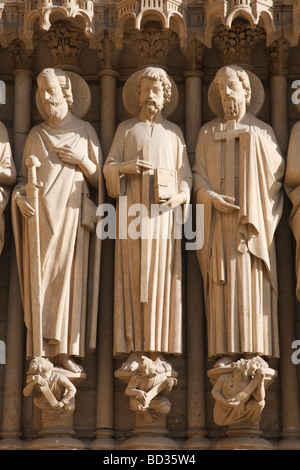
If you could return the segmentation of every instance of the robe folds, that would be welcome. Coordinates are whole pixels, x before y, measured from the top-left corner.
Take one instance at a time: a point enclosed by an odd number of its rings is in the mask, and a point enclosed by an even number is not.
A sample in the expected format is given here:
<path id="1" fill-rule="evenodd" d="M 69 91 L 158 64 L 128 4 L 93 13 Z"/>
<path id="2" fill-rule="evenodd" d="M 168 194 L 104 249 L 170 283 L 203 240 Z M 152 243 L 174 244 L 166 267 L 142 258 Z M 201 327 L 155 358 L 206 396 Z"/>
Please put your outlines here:
<path id="1" fill-rule="evenodd" d="M 117 130 L 103 170 L 109 196 L 117 200 L 117 233 L 115 249 L 114 327 L 114 355 L 119 356 L 134 352 L 158 352 L 174 354 L 182 354 L 182 292 L 181 239 L 174 238 L 174 212 L 166 209 L 163 213 L 149 217 L 150 234 L 148 247 L 149 261 L 147 272 L 148 276 L 148 302 L 141 302 L 140 292 L 141 280 L 141 236 L 135 237 L 128 236 L 121 239 L 118 235 L 124 223 L 128 226 L 136 216 L 120 213 L 120 196 L 126 196 L 128 210 L 135 204 L 144 204 L 142 197 L 143 176 L 139 175 L 120 175 L 119 167 L 121 163 L 139 158 L 143 160 L 145 144 L 149 149 L 149 160 L 155 168 L 163 168 L 177 171 L 178 192 L 185 193 L 186 209 L 189 203 L 192 180 L 190 167 L 182 134 L 178 126 L 166 120 L 151 126 L 135 117 L 120 124 Z M 154 177 L 152 173 L 150 177 L 148 197 L 146 205 L 149 216 L 151 213 L 151 205 L 155 203 L 154 196 Z M 119 227 L 120 214 L 122 219 Z"/>
<path id="2" fill-rule="evenodd" d="M 197 254 L 203 279 L 208 332 L 208 352 L 211 359 L 227 354 L 231 355 L 247 353 L 272 357 L 279 357 L 277 306 L 277 275 L 274 233 L 281 216 L 283 203 L 282 182 L 284 171 L 284 163 L 271 128 L 248 112 L 241 123 L 244 128 L 237 141 L 235 159 L 227 162 L 225 142 L 217 141 L 215 136 L 223 127 L 221 118 L 217 118 L 201 128 L 198 139 L 193 174 L 194 179 L 193 183 L 197 204 L 204 204 L 204 246 Z M 235 184 L 234 192 L 235 204 L 241 208 L 229 213 L 223 213 L 214 208 L 212 200 L 214 192 L 224 196 L 226 185 L 226 165 L 232 165 L 228 172 L 233 172 Z"/>
<path id="3" fill-rule="evenodd" d="M 293 127 L 291 132 L 288 149 L 286 170 L 285 179 L 285 190 L 292 204 L 292 208 L 289 221 L 296 243 L 296 258 L 295 262 L 296 276 L 296 292 L 297 298 L 300 302 L 300 160 L 299 156 L 300 140 L 300 122 L 297 122 Z"/>
<path id="4" fill-rule="evenodd" d="M 41 278 L 40 290 L 41 302 L 41 319 L 42 351 L 35 350 L 34 345 L 36 314 L 32 306 L 32 298 L 36 293 L 30 279 L 31 263 L 37 262 L 30 255 L 30 240 L 33 236 L 28 227 L 30 219 L 23 218 L 13 196 L 12 217 L 21 290 L 23 303 L 25 324 L 27 328 L 27 357 L 43 356 L 50 357 L 62 354 L 84 357 L 86 351 L 95 349 L 99 284 L 101 242 L 83 223 L 85 197 L 93 199 L 95 205 L 103 203 L 103 185 L 101 181 L 102 156 L 99 142 L 95 131 L 89 123 L 77 120 L 76 128 L 65 130 L 53 129 L 45 123 L 36 126 L 30 131 L 25 144 L 20 175 L 13 194 L 26 194 L 24 187 L 27 182 L 27 169 L 25 163 L 27 157 L 34 154 L 42 164 L 37 170 L 37 181 L 43 185 L 39 190 L 38 199 L 38 226 L 40 241 L 40 251 L 39 255 Z M 96 166 L 98 174 L 98 196 L 96 188 L 91 188 L 79 166 L 63 163 L 53 148 L 68 145 L 76 150 L 81 155 L 88 157 Z"/>
<path id="5" fill-rule="evenodd" d="M 16 179 L 16 171 L 12 156 L 12 154 L 7 131 L 3 123 L 0 121 L 0 255 L 4 246 L 5 236 L 5 224 L 4 211 L 8 203 L 11 190 L 10 186 L 14 184 Z M 2 184 L 2 180 L 4 180 L 6 184 Z"/>

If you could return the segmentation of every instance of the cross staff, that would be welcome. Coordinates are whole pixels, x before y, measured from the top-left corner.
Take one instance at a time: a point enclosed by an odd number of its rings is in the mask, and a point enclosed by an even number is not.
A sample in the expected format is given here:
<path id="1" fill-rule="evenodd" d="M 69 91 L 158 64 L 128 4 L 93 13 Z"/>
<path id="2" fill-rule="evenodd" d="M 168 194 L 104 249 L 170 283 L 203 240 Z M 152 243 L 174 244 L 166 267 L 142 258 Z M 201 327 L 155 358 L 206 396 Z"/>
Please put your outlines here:
<path id="1" fill-rule="evenodd" d="M 144 303 L 148 302 L 149 261 L 149 216 L 148 218 L 149 200 L 150 170 L 142 167 L 142 195 L 141 199 L 142 205 L 142 211 L 140 215 L 141 219 L 141 274 L 140 297 L 140 301 Z M 150 162 L 150 157 L 149 142 L 143 142 L 143 161 Z M 144 213 L 144 208 L 146 208 L 146 212 Z"/>
<path id="2" fill-rule="evenodd" d="M 28 203 L 29 203 L 34 210 L 34 214 L 28 220 L 29 254 L 30 252 L 30 273 L 31 295 L 31 310 L 33 330 L 33 356 L 43 356 L 42 329 L 42 313 L 41 284 L 40 236 L 39 229 L 39 220 L 38 197 L 39 190 L 42 186 L 42 183 L 37 183 L 37 177 L 36 170 L 40 167 L 41 163 L 36 156 L 31 155 L 26 159 L 25 163 L 28 170 L 28 179 L 25 188 Z"/>

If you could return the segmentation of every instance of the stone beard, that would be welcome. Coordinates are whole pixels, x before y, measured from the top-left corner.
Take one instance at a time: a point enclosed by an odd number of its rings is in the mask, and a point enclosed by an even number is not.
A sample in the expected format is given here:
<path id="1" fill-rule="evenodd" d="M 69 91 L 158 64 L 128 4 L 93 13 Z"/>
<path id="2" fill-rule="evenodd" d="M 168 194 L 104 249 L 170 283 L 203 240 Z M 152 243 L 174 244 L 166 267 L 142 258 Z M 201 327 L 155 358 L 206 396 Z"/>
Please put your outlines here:
<path id="1" fill-rule="evenodd" d="M 205 236 L 203 248 L 197 252 L 204 283 L 205 303 L 208 327 L 208 354 L 211 359 L 226 355 L 240 355 L 247 353 L 277 358 L 279 353 L 277 306 L 277 281 L 274 233 L 281 216 L 283 198 L 281 189 L 284 170 L 284 164 L 272 128 L 247 111 L 236 125 L 237 129 L 232 131 L 231 137 L 225 137 L 230 121 L 225 122 L 220 116 L 202 127 L 199 134 L 193 171 L 196 202 L 204 205 L 204 218 Z M 227 212 L 217 209 L 214 203 L 220 195 L 230 196 L 236 208 Z M 231 110 L 233 101 L 229 99 Z M 228 183 L 230 179 L 230 186 L 228 194 Z"/>

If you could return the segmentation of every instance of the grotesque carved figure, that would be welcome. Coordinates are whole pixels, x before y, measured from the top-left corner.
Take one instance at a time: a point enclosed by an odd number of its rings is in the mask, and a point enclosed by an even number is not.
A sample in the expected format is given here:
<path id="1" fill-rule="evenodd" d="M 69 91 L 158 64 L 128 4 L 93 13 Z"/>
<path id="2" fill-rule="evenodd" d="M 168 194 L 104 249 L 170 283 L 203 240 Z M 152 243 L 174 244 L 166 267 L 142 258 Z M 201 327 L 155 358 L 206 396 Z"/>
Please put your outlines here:
<path id="1" fill-rule="evenodd" d="M 261 413 L 265 405 L 265 373 L 264 369 L 268 369 L 268 365 L 261 357 L 257 357 L 250 359 L 240 359 L 230 364 L 230 373 L 228 370 L 219 376 L 212 390 L 212 394 L 216 401 L 214 409 L 214 422 L 220 426 L 237 425 L 241 423 L 245 424 L 245 421 L 258 428 L 261 417 Z"/>
<path id="2" fill-rule="evenodd" d="M 69 412 L 73 412 L 75 407 L 74 402 L 75 402 L 74 398 L 76 393 L 76 388 L 68 378 L 57 371 L 53 370 L 54 366 L 47 358 L 37 357 L 31 360 L 29 369 L 27 373 L 27 382 L 23 392 L 26 397 L 34 393 L 34 404 L 39 408 L 43 410 L 53 411 L 55 413 L 60 414 L 64 411 Z"/>
<path id="3" fill-rule="evenodd" d="M 154 360 L 142 355 L 141 358 L 129 382 L 125 392 L 130 397 L 130 406 L 133 411 L 138 412 L 145 421 L 151 423 L 156 415 L 164 415 L 168 414 L 171 408 L 171 404 L 165 395 L 169 394 L 173 387 L 177 383 L 177 379 L 170 375 L 172 370 L 169 364 L 163 361 L 158 357 Z"/>

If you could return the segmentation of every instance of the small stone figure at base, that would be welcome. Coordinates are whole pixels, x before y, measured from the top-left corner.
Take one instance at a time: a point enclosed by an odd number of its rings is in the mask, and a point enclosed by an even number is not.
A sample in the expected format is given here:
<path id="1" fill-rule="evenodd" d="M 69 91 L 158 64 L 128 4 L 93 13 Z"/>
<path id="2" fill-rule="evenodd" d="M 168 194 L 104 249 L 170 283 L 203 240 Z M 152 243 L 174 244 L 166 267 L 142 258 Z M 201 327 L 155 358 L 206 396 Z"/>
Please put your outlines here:
<path id="1" fill-rule="evenodd" d="M 48 358 L 40 357 L 36 357 L 31 360 L 29 369 L 27 373 L 27 384 L 23 390 L 24 396 L 34 395 L 33 402 L 36 407 L 41 410 L 41 415 L 42 427 L 39 432 L 39 437 L 28 443 L 27 450 L 51 450 L 62 449 L 66 450 L 85 449 L 84 443 L 74 437 L 75 433 L 73 427 L 73 418 L 75 407 L 75 395 L 77 391 L 75 385 L 71 382 L 79 383 L 85 379 L 85 374 L 81 372 L 76 373 L 60 368 L 55 367 Z"/>
<path id="2" fill-rule="evenodd" d="M 265 405 L 265 390 L 264 381 L 265 375 L 263 367 L 269 367 L 259 356 L 251 359 L 240 359 L 230 365 L 231 373 L 224 373 L 219 376 L 212 390 L 212 394 L 216 401 L 214 409 L 214 420 L 217 425 L 222 426 L 233 425 L 241 423 L 250 422 L 252 426 L 258 427 L 260 422 L 261 413 Z"/>
<path id="3" fill-rule="evenodd" d="M 167 376 L 165 367 L 159 358 L 154 361 L 143 355 L 140 362 L 125 391 L 126 395 L 131 397 L 130 400 L 130 406 L 131 410 L 142 413 L 145 420 L 150 424 L 153 420 L 153 412 L 164 415 L 168 414 L 172 406 L 166 396 L 177 382 L 176 378 Z"/>
<path id="4" fill-rule="evenodd" d="M 23 391 L 24 395 L 28 396 L 34 393 L 34 404 L 41 409 L 55 412 L 55 414 L 60 414 L 64 411 L 73 412 L 75 408 L 75 400 L 76 388 L 69 379 L 62 374 L 53 370 L 54 366 L 47 358 L 38 357 L 33 359 L 32 359 L 27 375 L 27 383 Z"/>

